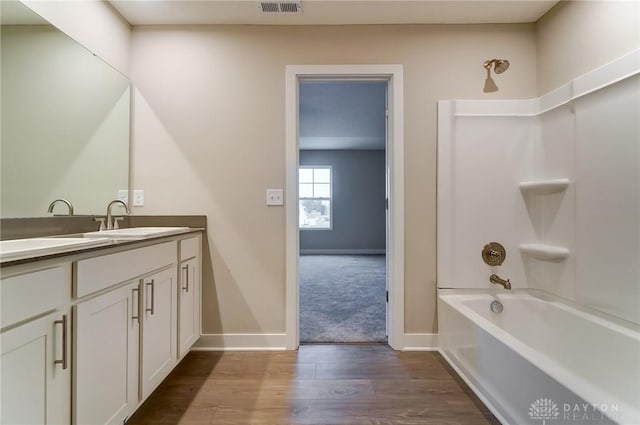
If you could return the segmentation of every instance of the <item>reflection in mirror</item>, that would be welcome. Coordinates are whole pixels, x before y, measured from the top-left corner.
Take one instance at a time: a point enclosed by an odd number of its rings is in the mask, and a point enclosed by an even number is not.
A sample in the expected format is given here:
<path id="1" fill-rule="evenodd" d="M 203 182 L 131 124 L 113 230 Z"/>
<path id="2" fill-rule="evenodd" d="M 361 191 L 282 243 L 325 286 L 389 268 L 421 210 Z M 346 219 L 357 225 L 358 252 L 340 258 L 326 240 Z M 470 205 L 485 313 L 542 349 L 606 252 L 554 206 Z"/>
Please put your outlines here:
<path id="1" fill-rule="evenodd" d="M 129 153 L 129 124 L 130 92 L 127 78 L 17 1 L 2 1 L 1 54 L 1 188 L 0 218 L 47 216 L 48 205 L 56 199 L 68 199 L 73 205 L 75 214 L 104 214 L 108 202 L 117 197 L 118 189 L 128 189 Z M 67 214 L 67 208 L 60 204 L 54 209 L 54 214 Z"/>

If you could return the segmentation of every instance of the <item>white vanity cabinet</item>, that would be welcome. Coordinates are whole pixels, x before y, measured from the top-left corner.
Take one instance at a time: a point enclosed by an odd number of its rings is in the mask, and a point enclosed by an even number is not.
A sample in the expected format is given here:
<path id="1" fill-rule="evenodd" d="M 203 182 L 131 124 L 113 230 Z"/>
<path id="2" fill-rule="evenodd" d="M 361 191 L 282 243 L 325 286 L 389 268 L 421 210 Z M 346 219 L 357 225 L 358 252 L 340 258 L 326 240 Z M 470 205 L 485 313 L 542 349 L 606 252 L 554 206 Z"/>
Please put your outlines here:
<path id="1" fill-rule="evenodd" d="M 0 285 L 1 294 L 0 327 L 1 371 L 0 424 L 122 425 L 171 371 L 200 336 L 200 303 L 201 235 L 191 233 L 154 242 L 146 241 L 127 247 L 113 247 L 103 251 L 72 254 L 60 258 L 3 267 Z"/>
<path id="2" fill-rule="evenodd" d="M 136 280 L 116 289 L 78 304 L 74 308 L 74 396 L 74 424 L 122 424 L 138 404 L 138 375 L 139 325 L 138 318 L 140 313 L 139 292 L 139 281 Z"/>
<path id="3" fill-rule="evenodd" d="M 16 275 L 6 276 L 4 272 L 0 283 L 2 306 L 0 374 L 2 382 L 0 396 L 0 424 L 69 424 L 71 392 L 70 317 L 67 305 L 70 298 L 71 268 L 69 263 L 38 270 L 21 267 Z"/>
<path id="4" fill-rule="evenodd" d="M 149 396 L 152 392 L 169 373 L 177 362 L 176 350 L 177 340 L 177 279 L 175 266 L 146 277 L 142 281 L 142 304 L 141 317 L 142 321 L 141 356 L 141 393 L 143 399 Z"/>
<path id="5" fill-rule="evenodd" d="M 74 292 L 80 299 L 74 309 L 75 332 L 74 336 L 75 358 L 74 380 L 75 384 L 74 423 L 78 425 L 91 424 L 95 425 L 122 424 L 137 406 L 166 375 L 174 365 L 175 341 L 176 329 L 175 297 L 175 276 L 177 241 L 172 241 L 159 244 L 78 261 L 76 265 L 76 277 Z"/>
<path id="6" fill-rule="evenodd" d="M 178 296 L 179 302 L 178 356 L 180 358 L 185 355 L 200 336 L 200 323 L 201 283 L 200 279 L 201 261 L 201 238 L 198 234 L 198 236 L 180 241 L 179 286 Z"/>
<path id="7" fill-rule="evenodd" d="M 1 361 L 2 396 L 0 424 L 70 424 L 71 373 L 69 354 L 69 346 L 63 347 L 65 340 L 64 335 L 69 333 L 69 312 L 55 312 L 3 333 L 1 337 L 2 353 Z"/>

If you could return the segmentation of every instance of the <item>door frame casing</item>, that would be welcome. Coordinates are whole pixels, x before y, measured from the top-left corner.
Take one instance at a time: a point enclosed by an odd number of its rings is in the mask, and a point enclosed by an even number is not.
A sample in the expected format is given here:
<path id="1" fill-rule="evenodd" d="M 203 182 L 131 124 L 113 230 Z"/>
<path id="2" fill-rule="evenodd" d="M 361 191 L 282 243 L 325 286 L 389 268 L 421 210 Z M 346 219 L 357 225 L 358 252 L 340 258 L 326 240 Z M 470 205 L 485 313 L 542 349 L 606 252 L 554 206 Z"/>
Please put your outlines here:
<path id="1" fill-rule="evenodd" d="M 387 255 L 389 259 L 389 267 L 387 271 L 389 282 L 389 328 L 388 343 L 393 349 L 400 350 L 404 348 L 404 169 L 403 66 L 398 64 L 382 64 L 378 65 L 287 65 L 285 87 L 285 169 L 286 187 L 285 197 L 286 223 L 285 252 L 286 257 L 285 328 L 285 349 L 294 351 L 299 345 L 299 275 L 298 266 L 299 244 L 298 213 L 298 188 L 297 184 L 299 160 L 298 129 L 299 98 L 298 93 L 300 79 L 333 79 L 337 80 L 362 79 L 375 79 L 388 81 L 388 119 L 389 127 L 387 145 L 387 172 L 390 180 L 389 201 L 389 225 L 390 231 L 387 237 Z"/>

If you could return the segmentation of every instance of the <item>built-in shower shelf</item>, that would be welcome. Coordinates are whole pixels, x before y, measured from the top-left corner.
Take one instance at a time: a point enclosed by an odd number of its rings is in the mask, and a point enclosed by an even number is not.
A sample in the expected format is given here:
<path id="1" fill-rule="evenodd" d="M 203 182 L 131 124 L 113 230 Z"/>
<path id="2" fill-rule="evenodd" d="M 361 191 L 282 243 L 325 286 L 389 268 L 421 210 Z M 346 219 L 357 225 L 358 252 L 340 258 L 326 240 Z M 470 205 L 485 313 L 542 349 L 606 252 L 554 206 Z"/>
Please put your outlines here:
<path id="1" fill-rule="evenodd" d="M 564 260 L 568 257 L 570 252 L 569 249 L 562 247 L 543 244 L 520 244 L 520 251 L 524 254 L 528 255 L 539 260 L 548 261 L 560 261 Z"/>
<path id="2" fill-rule="evenodd" d="M 557 179 L 534 181 L 521 182 L 519 186 L 522 193 L 525 194 L 551 194 L 561 192 L 565 190 L 569 185 L 570 181 L 566 178 L 560 178 L 562 179 Z"/>

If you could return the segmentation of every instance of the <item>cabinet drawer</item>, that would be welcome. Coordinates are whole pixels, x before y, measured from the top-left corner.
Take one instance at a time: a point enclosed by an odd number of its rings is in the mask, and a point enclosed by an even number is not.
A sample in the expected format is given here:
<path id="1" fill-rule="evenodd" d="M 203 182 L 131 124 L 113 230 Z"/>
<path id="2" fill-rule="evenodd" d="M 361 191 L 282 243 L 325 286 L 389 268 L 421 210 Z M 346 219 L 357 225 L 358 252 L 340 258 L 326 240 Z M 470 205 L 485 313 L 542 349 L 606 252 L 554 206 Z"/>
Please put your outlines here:
<path id="1" fill-rule="evenodd" d="M 176 262 L 177 242 L 173 241 L 165 243 L 103 256 L 79 261 L 77 264 L 74 296 L 78 298 L 106 288 L 110 286 L 130 280 Z"/>
<path id="2" fill-rule="evenodd" d="M 70 302 L 71 290 L 71 265 L 68 263 L 63 265 L 10 277 L 2 279 L 0 283 L 1 299 L 1 328 L 5 327 L 57 308 Z"/>
<path id="3" fill-rule="evenodd" d="M 182 261 L 199 256 L 200 250 L 200 236 L 196 236 L 188 239 L 180 240 L 180 261 Z"/>

